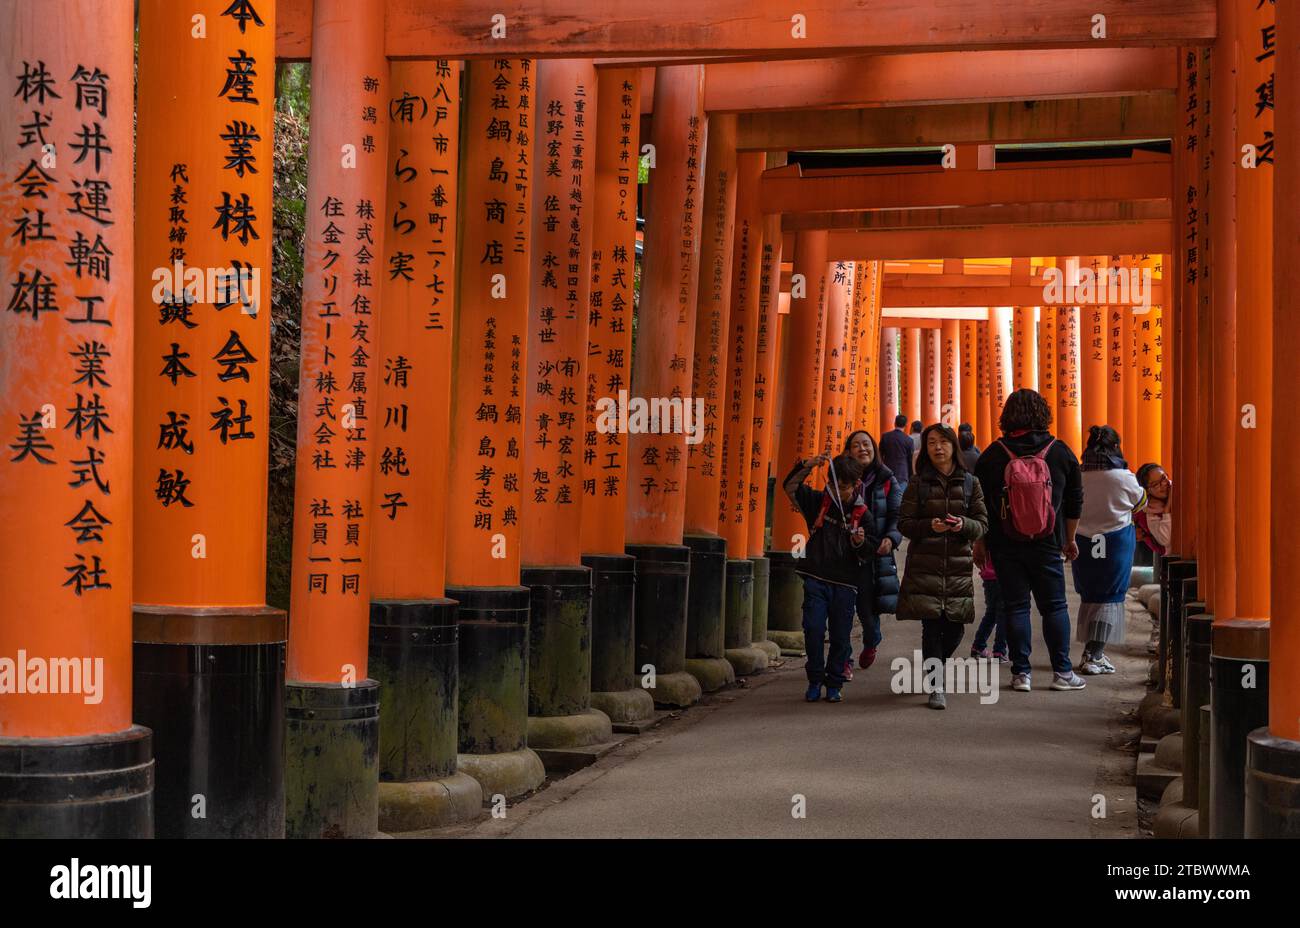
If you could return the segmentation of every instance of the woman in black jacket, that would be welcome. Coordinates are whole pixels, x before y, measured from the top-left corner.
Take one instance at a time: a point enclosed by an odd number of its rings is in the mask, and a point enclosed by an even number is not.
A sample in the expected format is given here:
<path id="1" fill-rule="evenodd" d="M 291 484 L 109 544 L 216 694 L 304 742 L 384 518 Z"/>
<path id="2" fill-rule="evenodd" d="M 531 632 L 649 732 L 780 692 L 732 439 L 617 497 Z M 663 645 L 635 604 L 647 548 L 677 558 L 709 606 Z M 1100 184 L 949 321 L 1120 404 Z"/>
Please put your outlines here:
<path id="1" fill-rule="evenodd" d="M 859 657 L 859 666 L 865 670 L 874 662 L 881 639 L 880 615 L 896 613 L 899 589 L 895 552 L 903 539 L 897 528 L 903 492 L 902 486 L 882 460 L 875 439 L 866 430 L 855 430 L 848 435 L 844 452 L 863 465 L 864 471 L 859 491 L 867 503 L 872 536 L 881 539 L 874 558 L 867 565 L 859 589 L 856 611 L 863 630 L 863 649 Z M 851 679 L 851 660 L 845 674 Z"/>
<path id="2" fill-rule="evenodd" d="M 935 659 L 944 667 L 964 635 L 964 626 L 974 620 L 973 543 L 984 535 L 988 527 L 988 517 L 981 486 L 962 464 L 957 436 L 948 426 L 933 424 L 923 432 L 916 476 L 908 485 L 902 504 L 899 527 L 910 542 L 897 613 L 899 619 L 922 620 L 922 656 L 927 665 Z M 930 692 L 928 705 L 935 710 L 947 708 L 942 682 Z"/>

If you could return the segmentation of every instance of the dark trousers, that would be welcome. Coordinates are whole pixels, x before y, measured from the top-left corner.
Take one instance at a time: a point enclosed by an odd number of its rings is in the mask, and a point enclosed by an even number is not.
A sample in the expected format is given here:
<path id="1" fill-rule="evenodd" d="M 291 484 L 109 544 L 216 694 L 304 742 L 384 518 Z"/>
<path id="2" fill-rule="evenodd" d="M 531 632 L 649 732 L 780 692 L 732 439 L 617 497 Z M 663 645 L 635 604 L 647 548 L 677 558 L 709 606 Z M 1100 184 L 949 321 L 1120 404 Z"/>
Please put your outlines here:
<path id="1" fill-rule="evenodd" d="M 1001 595 L 998 580 L 983 580 L 986 605 L 986 611 L 977 629 L 972 649 L 982 652 L 986 648 L 990 633 L 995 631 L 994 652 L 1001 655 L 1008 655 L 1008 644 L 1006 616 L 1001 601 Z"/>
<path id="2" fill-rule="evenodd" d="M 863 630 L 863 650 L 869 650 L 878 647 L 882 640 L 881 623 L 879 615 L 875 613 L 875 591 L 872 583 L 865 583 L 859 589 L 856 599 L 856 611 Z M 874 569 L 874 565 L 869 565 L 868 569 Z"/>
<path id="3" fill-rule="evenodd" d="M 1030 607 L 1031 597 L 1043 618 L 1043 634 L 1048 646 L 1053 670 L 1059 674 L 1068 674 L 1073 670 L 1069 656 L 1070 622 L 1065 589 L 1064 562 L 1058 552 L 1013 543 L 990 551 L 1001 590 L 1002 603 L 1006 616 L 1008 640 L 1013 674 L 1030 673 L 1032 630 L 1030 622 Z"/>
<path id="4" fill-rule="evenodd" d="M 937 618 L 922 618 L 922 652 L 923 662 L 933 658 L 944 661 L 953 655 L 963 638 L 965 627 L 964 623 L 952 621 L 941 615 Z"/>
<path id="5" fill-rule="evenodd" d="M 806 672 L 809 683 L 840 689 L 845 683 L 844 668 L 851 655 L 850 637 L 857 593 L 855 588 L 826 582 L 806 575 L 802 577 L 804 586 L 803 609 L 803 625 L 806 656 Z M 830 637 L 829 656 L 824 655 L 825 641 L 828 628 Z"/>

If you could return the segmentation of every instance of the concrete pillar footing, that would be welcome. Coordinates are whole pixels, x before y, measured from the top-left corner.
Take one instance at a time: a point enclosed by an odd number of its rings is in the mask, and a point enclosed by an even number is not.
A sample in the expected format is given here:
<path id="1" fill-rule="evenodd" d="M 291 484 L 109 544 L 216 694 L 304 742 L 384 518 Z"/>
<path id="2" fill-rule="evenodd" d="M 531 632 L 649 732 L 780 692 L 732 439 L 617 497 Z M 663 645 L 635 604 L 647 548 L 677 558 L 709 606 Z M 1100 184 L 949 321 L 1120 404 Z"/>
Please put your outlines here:
<path id="1" fill-rule="evenodd" d="M 731 683 L 735 683 L 736 674 L 732 664 L 725 658 L 686 658 L 686 672 L 696 678 L 703 692 L 714 692 Z"/>
<path id="2" fill-rule="evenodd" d="M 585 711 L 569 715 L 555 716 L 529 716 L 527 723 L 527 736 L 528 746 L 534 749 L 581 747 L 610 741 L 613 736 L 611 718 L 599 709 L 590 708 Z"/>
<path id="3" fill-rule="evenodd" d="M 778 646 L 782 655 L 789 656 L 804 656 L 805 652 L 803 635 L 802 631 L 793 632 L 774 629 L 769 628 L 768 635 L 770 640 Z"/>
<path id="4" fill-rule="evenodd" d="M 545 769 L 539 756 L 530 747 L 514 751 L 492 754 L 458 754 L 457 761 L 459 770 L 476 780 L 481 785 L 484 802 L 491 802 L 494 796 L 501 795 L 508 799 L 515 799 L 540 787 L 545 779 Z"/>
<path id="5" fill-rule="evenodd" d="M 592 692 L 591 697 L 592 708 L 603 711 L 613 724 L 644 721 L 654 717 L 654 699 L 648 690 L 640 687 L 613 692 Z"/>
<path id="6" fill-rule="evenodd" d="M 648 689 L 655 705 L 671 708 L 683 708 L 691 706 L 699 700 L 702 694 L 702 688 L 696 677 L 685 671 L 665 674 L 656 674 L 655 686 Z"/>
<path id="7" fill-rule="evenodd" d="M 1244 835 L 1248 838 L 1300 838 L 1300 742 L 1274 736 L 1264 726 L 1251 732 L 1248 737 L 1245 788 L 1245 812 Z"/>
<path id="8" fill-rule="evenodd" d="M 768 655 L 769 665 L 778 661 L 783 653 L 781 646 L 774 641 L 768 639 L 753 642 L 752 646 L 762 650 Z"/>
<path id="9" fill-rule="evenodd" d="M 398 782 L 380 782 L 379 787 L 379 824 L 381 831 L 390 833 L 425 830 L 471 820 L 482 814 L 483 791 L 479 782 L 461 771 L 450 776 L 428 781 Z"/>
<path id="10" fill-rule="evenodd" d="M 764 649 L 752 646 L 737 648 L 730 648 L 725 651 L 725 658 L 732 666 L 736 677 L 751 675 L 766 669 L 770 660 L 768 654 Z"/>

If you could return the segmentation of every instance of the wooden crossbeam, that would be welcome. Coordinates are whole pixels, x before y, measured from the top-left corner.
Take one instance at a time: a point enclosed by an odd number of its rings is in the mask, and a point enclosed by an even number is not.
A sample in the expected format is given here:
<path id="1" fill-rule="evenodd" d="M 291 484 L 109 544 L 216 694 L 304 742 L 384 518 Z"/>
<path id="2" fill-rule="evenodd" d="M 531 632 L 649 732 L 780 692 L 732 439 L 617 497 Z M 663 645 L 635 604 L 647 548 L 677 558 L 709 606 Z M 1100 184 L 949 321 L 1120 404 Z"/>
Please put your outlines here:
<path id="1" fill-rule="evenodd" d="M 1209 44 L 1216 32 L 1215 0 L 1127 0 L 1122 4 L 1083 0 L 872 0 L 849 5 L 839 0 L 809 0 L 792 5 L 786 0 L 658 0 L 644 5 L 618 0 L 518 0 L 505 6 L 497 0 L 388 0 L 385 51 L 390 58 L 589 57 L 755 54 L 778 58 L 872 50 L 940 50 L 1146 46 L 1165 47 Z M 312 0 L 279 0 L 277 18 L 277 58 L 303 60 L 311 55 Z M 1105 38 L 1094 38 L 1094 14 L 1106 13 Z"/>
<path id="2" fill-rule="evenodd" d="M 1176 98 L 1172 92 L 1160 91 L 1137 95 L 1060 100 L 901 106 L 895 107 L 744 113 L 739 118 L 737 148 L 744 150 L 861 149 L 977 144 L 1172 138 L 1176 124 Z"/>
<path id="3" fill-rule="evenodd" d="M 1167 161 L 1059 167 L 1006 168 L 990 171 L 961 171 L 936 169 L 920 173 L 872 174 L 819 174 L 815 176 L 763 175 L 760 187 L 761 208 L 767 213 L 821 212 L 851 210 L 983 206 L 1062 202 L 1131 200 L 1170 198 L 1172 165 Z"/>
<path id="4" fill-rule="evenodd" d="M 1031 306 L 1044 305 L 1044 288 L 1042 284 L 1023 286 L 997 285 L 987 286 L 903 286 L 886 282 L 883 291 L 883 305 L 887 307 L 916 307 L 920 308 L 941 307 Z M 1164 288 L 1161 282 L 1153 280 L 1150 301 L 1154 305 L 1163 305 Z M 1100 301 L 1103 305 L 1136 305 L 1145 301 L 1132 299 L 1126 303 L 1115 299 Z M 1093 305 L 1077 301 L 1069 305 Z"/>
<path id="5" fill-rule="evenodd" d="M 832 231 L 829 236 L 828 260 L 920 260 L 941 257 L 985 258 L 1070 254 L 1167 254 L 1173 246 L 1172 222 L 1167 221 L 1135 222 L 1061 226 L 1015 225 L 949 229 Z"/>
<path id="6" fill-rule="evenodd" d="M 1135 201 L 1104 201 L 1024 204 L 1005 206 L 921 209 L 815 212 L 785 214 L 782 219 L 782 230 L 789 232 L 816 229 L 913 229 L 1018 224 L 1077 224 L 1172 219 L 1171 200 L 1139 200 Z"/>
<path id="7" fill-rule="evenodd" d="M 878 107 L 1132 95 L 1177 89 L 1177 50 L 1168 48 L 1100 48 L 1077 49 L 953 52 L 857 56 L 796 61 L 741 63 L 713 63 L 706 65 L 706 109 L 740 112 L 848 107 Z M 652 112 L 653 94 L 643 94 L 642 112 Z"/>

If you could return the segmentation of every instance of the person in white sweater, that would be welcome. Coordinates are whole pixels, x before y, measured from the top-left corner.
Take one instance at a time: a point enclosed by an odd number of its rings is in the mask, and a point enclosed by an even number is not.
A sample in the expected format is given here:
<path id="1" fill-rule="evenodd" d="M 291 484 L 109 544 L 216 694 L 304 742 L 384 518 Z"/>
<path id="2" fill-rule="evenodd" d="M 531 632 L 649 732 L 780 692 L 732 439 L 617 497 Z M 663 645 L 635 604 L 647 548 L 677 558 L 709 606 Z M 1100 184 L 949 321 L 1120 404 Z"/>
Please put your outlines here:
<path id="1" fill-rule="evenodd" d="M 1136 539 L 1133 517 L 1147 506 L 1147 493 L 1124 461 L 1118 433 L 1110 426 L 1092 426 L 1081 462 L 1083 489 L 1083 507 L 1076 534 L 1080 555 L 1071 565 L 1076 589 L 1082 600 L 1076 628 L 1076 638 L 1085 645 L 1080 671 L 1085 674 L 1113 673 L 1115 669 L 1103 652 L 1107 643 L 1123 642 L 1125 634 L 1124 599 L 1132 568 Z"/>

